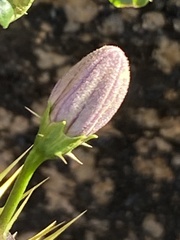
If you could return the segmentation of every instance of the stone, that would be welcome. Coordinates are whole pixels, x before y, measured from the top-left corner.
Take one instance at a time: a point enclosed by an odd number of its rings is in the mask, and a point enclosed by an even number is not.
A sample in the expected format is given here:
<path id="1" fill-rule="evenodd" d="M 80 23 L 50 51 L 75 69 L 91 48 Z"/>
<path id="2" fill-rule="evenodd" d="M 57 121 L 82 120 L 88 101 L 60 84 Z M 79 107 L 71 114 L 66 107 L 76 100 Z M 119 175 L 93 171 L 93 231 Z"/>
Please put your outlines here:
<path id="1" fill-rule="evenodd" d="M 144 219 L 142 224 L 143 230 L 144 228 L 144 232 L 151 236 L 151 237 L 158 238 L 162 237 L 164 232 L 164 228 L 162 224 L 159 222 L 157 220 L 154 214 L 148 214 Z"/>
<path id="2" fill-rule="evenodd" d="M 145 30 L 154 31 L 158 30 L 164 26 L 165 24 L 165 19 L 163 14 L 159 12 L 147 12 L 149 13 L 145 13 L 142 18 L 143 18 L 142 26 Z"/>

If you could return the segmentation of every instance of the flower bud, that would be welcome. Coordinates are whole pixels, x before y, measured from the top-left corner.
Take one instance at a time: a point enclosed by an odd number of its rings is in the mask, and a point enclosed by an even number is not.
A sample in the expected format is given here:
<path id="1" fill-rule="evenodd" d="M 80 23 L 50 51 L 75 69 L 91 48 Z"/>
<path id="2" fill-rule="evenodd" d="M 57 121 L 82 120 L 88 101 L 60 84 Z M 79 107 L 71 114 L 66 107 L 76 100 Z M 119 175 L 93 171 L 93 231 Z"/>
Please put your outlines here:
<path id="1" fill-rule="evenodd" d="M 50 121 L 57 122 L 66 121 L 65 133 L 69 136 L 77 136 L 84 135 L 88 136 L 95 133 L 107 123 L 117 111 L 123 101 L 128 89 L 130 77 L 128 60 L 123 51 L 119 47 L 113 46 L 104 46 L 91 53 L 86 56 L 69 70 L 56 84 L 49 98 L 49 102 L 51 106 L 50 115 Z"/>

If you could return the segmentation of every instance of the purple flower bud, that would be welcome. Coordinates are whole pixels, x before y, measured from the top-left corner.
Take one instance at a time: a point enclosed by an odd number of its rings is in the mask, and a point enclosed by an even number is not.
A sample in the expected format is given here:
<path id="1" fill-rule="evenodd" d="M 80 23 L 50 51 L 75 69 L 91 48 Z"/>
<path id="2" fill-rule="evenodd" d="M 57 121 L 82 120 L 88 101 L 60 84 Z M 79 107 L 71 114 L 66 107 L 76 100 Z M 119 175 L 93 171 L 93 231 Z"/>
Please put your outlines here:
<path id="1" fill-rule="evenodd" d="M 93 134 L 107 123 L 117 111 L 123 101 L 128 89 L 130 77 L 128 60 L 123 51 L 119 47 L 113 46 L 104 46 L 89 54 L 70 69 L 65 76 L 57 82 L 49 98 L 49 101 L 51 105 L 50 120 L 54 122 L 66 121 L 66 134 L 70 136 L 89 135 Z"/>

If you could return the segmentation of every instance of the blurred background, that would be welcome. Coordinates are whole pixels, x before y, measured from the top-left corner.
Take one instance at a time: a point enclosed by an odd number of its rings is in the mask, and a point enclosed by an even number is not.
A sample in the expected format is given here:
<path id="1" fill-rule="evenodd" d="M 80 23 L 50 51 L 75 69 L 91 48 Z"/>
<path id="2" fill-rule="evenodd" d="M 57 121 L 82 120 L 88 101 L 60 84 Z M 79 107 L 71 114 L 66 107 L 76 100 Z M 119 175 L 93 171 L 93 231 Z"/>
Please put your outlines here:
<path id="1" fill-rule="evenodd" d="M 106 0 L 42 0 L 34 3 L 27 15 L 12 24 L 7 30 L 0 29 L 0 170 L 2 170 L 32 144 L 38 129 L 38 120 L 27 111 L 24 106 L 29 107 L 39 114 L 43 112 L 49 95 L 56 81 L 75 63 L 91 51 L 106 44 L 118 45 L 124 50 L 130 61 L 131 71 L 131 82 L 128 94 L 123 104 L 113 119 L 108 125 L 98 132 L 99 138 L 91 142 L 93 149 L 79 148 L 74 152 L 84 164 L 81 166 L 71 160 L 66 167 L 61 160 L 48 161 L 41 166 L 32 179 L 31 186 L 50 175 L 49 180 L 35 192 L 12 231 L 19 231 L 18 240 L 25 240 L 53 221 L 69 221 L 87 208 L 87 213 L 64 233 L 59 239 L 66 240 L 180 240 L 180 67 L 180 0 L 155 0 L 142 9 L 116 9 Z"/>

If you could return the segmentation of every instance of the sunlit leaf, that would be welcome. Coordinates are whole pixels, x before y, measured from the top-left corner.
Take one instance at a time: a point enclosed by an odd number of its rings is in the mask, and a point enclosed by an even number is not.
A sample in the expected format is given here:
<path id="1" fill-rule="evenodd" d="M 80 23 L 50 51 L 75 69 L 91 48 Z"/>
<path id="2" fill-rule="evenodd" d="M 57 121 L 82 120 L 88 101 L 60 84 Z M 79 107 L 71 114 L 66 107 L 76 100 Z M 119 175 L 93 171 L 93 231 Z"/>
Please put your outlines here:
<path id="1" fill-rule="evenodd" d="M 27 13 L 27 11 L 31 6 L 34 1 L 35 0 L 0 0 L 0 24 L 4 27 L 2 28 L 7 28 L 11 22 L 15 21 L 16 20 L 22 16 Z"/>
<path id="2" fill-rule="evenodd" d="M 142 7 L 148 4 L 148 2 L 150 2 L 153 0 L 109 0 L 114 6 L 119 8 L 130 7 L 136 7 L 134 8 Z"/>

